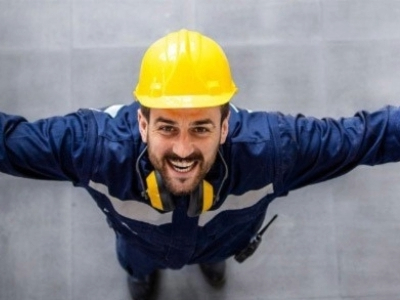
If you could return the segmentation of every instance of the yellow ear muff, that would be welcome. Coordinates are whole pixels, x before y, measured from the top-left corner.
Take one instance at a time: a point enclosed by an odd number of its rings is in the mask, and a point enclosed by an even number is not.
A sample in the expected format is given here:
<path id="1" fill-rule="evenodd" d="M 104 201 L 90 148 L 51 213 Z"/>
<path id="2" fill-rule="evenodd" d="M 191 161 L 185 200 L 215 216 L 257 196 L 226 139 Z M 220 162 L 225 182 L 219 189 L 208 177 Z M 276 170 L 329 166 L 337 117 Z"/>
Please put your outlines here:
<path id="1" fill-rule="evenodd" d="M 208 182 L 204 180 L 203 181 L 202 183 L 203 187 L 203 203 L 202 212 L 208 211 L 212 206 L 213 205 L 214 197 L 213 189 L 212 185 Z"/>
<path id="2" fill-rule="evenodd" d="M 156 174 L 153 170 L 146 179 L 147 187 L 147 194 L 153 207 L 160 210 L 164 210 L 157 182 Z"/>
<path id="3" fill-rule="evenodd" d="M 211 184 L 204 180 L 200 184 L 195 190 L 191 192 L 189 205 L 187 213 L 189 217 L 194 217 L 208 210 L 212 207 L 214 200 L 213 188 Z"/>
<path id="4" fill-rule="evenodd" d="M 160 173 L 156 171 L 152 171 L 146 179 L 147 189 L 147 195 L 150 200 L 152 206 L 158 210 L 167 211 L 171 211 L 175 208 L 175 204 L 170 193 L 167 189 L 164 184 Z"/>

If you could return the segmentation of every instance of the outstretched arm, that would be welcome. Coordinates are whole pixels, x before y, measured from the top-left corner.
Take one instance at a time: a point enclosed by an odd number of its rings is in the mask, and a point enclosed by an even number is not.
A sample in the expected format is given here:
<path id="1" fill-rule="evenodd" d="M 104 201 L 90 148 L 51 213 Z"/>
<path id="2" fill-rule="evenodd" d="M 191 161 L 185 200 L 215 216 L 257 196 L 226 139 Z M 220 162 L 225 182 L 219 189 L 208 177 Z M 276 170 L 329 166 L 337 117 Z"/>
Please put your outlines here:
<path id="1" fill-rule="evenodd" d="M 291 117 L 279 115 L 280 139 L 282 147 L 281 162 L 284 167 L 284 178 L 285 186 L 290 190 L 339 176 L 362 164 L 367 165 L 381 164 L 400 160 L 400 108 L 388 107 L 373 113 L 359 112 L 354 117 L 335 120 L 326 118 L 321 120 L 313 118 L 307 118 L 303 116 Z"/>
<path id="2" fill-rule="evenodd" d="M 39 179 L 68 180 L 72 181 L 77 184 L 81 182 L 85 182 L 90 175 L 90 164 L 92 160 L 92 155 L 88 149 L 88 145 L 94 142 L 95 137 L 89 134 L 91 125 L 88 121 L 83 111 L 82 111 L 62 117 L 56 117 L 45 119 L 30 123 L 21 117 L 0 113 L 0 171 L 6 173 L 17 176 Z"/>

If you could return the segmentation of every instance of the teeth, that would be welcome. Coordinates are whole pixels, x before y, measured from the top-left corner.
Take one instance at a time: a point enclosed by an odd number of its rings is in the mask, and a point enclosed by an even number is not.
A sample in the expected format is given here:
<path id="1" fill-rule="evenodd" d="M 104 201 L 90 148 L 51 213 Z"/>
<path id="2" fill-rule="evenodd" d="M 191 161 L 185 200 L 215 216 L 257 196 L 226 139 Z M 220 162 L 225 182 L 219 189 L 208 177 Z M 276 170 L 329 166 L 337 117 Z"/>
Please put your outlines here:
<path id="1" fill-rule="evenodd" d="M 187 172 L 188 172 L 191 170 L 195 163 L 195 161 L 190 162 L 188 161 L 170 161 L 170 162 L 174 169 L 175 170 L 182 173 Z"/>

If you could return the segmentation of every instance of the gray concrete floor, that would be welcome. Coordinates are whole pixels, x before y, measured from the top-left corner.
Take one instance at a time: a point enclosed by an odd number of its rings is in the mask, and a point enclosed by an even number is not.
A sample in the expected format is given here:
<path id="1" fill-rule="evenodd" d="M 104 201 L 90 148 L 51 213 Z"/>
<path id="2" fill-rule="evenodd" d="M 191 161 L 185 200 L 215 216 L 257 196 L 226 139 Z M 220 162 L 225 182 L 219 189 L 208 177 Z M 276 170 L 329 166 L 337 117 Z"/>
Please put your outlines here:
<path id="1" fill-rule="evenodd" d="M 220 41 L 230 59 L 235 80 L 240 90 L 234 101 L 237 105 L 254 109 L 273 110 L 319 116 L 348 116 L 361 109 L 373 110 L 387 104 L 399 105 L 400 84 L 400 0 L 311 0 L 249 1 L 195 0 L 144 1 L 39 0 L 25 1 L 0 0 L 0 111 L 23 115 L 32 120 L 57 114 L 64 114 L 82 107 L 98 107 L 115 103 L 130 103 L 143 51 L 152 41 L 170 31 L 184 27 L 201 31 Z M 292 192 L 288 197 L 276 200 L 270 207 L 269 217 L 278 212 L 279 217 L 265 237 L 257 253 L 242 265 L 232 260 L 228 261 L 228 280 L 224 289 L 216 291 L 207 286 L 196 266 L 188 266 L 179 271 L 162 271 L 159 300 L 175 299 L 268 299 L 393 300 L 400 299 L 400 204 L 399 165 L 391 164 L 377 167 L 361 167 L 341 178 Z M 104 217 L 84 190 L 74 188 L 69 184 L 22 179 L 0 174 L 0 300 L 76 300 L 125 300 L 129 299 L 124 274 L 115 257 L 113 234 L 106 224 Z"/>

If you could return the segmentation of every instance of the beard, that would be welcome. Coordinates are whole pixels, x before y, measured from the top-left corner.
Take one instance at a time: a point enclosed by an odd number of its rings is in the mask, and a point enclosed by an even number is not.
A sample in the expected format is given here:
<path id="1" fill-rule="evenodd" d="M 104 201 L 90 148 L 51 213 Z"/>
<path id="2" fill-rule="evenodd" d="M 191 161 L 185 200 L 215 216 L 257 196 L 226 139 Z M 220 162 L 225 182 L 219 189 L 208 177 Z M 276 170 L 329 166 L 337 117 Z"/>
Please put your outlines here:
<path id="1" fill-rule="evenodd" d="M 149 144 L 148 149 L 149 158 L 155 170 L 159 172 L 163 180 L 163 182 L 167 190 L 174 195 L 179 196 L 183 196 L 188 195 L 197 188 L 202 181 L 203 180 L 215 161 L 218 149 L 216 149 L 209 161 L 205 161 L 204 157 L 198 150 L 189 156 L 183 158 L 171 152 L 167 152 L 161 157 L 156 157 Z M 171 161 L 190 164 L 194 163 L 193 169 L 197 171 L 189 177 L 183 178 L 173 177 L 170 173 L 173 168 L 170 163 Z"/>

